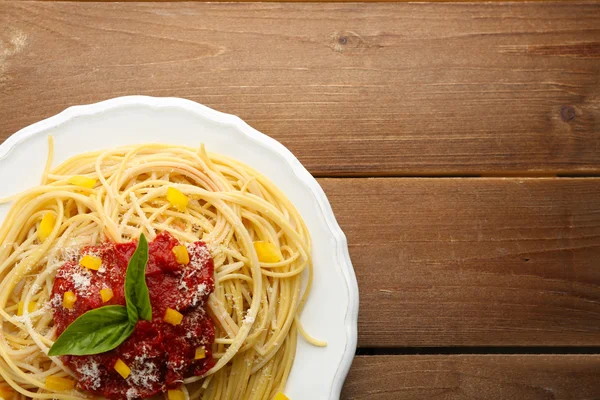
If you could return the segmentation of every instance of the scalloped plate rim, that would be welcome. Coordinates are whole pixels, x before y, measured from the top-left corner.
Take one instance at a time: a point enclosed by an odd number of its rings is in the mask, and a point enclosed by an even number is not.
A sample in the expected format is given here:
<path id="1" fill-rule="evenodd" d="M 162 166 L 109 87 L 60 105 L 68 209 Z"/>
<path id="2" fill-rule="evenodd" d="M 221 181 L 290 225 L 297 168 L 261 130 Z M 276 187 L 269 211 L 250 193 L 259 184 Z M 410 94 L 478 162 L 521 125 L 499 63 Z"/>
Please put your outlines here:
<path id="1" fill-rule="evenodd" d="M 18 131 L 7 138 L 0 146 L 0 163 L 16 147 L 29 138 L 45 131 L 59 126 L 77 117 L 97 114 L 117 108 L 132 105 L 142 105 L 159 108 L 168 107 L 179 107 L 215 122 L 234 126 L 239 132 L 256 141 L 263 147 L 280 157 L 287 163 L 300 183 L 304 184 L 315 198 L 320 207 L 320 211 L 336 243 L 336 257 L 340 264 L 348 291 L 348 307 L 345 317 L 346 345 L 342 359 L 331 384 L 329 400 L 338 400 L 341 394 L 341 390 L 354 358 L 357 342 L 357 332 L 359 297 L 358 286 L 354 270 L 350 259 L 346 237 L 337 222 L 330 204 L 323 190 L 316 180 L 300 162 L 283 144 L 253 128 L 240 118 L 234 115 L 221 112 L 191 100 L 174 97 L 157 97 L 133 95 L 118 97 L 90 104 L 72 106 L 55 115 L 32 124 Z"/>

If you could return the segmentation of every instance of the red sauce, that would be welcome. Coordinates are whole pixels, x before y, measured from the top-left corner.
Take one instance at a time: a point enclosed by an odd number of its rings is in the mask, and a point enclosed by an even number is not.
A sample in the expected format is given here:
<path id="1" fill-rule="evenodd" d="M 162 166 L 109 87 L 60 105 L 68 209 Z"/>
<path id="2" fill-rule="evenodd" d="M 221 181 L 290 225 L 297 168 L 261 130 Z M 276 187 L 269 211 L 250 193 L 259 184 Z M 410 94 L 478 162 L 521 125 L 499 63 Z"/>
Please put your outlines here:
<path id="1" fill-rule="evenodd" d="M 153 321 L 139 321 L 130 337 L 116 349 L 102 354 L 89 356 L 63 356 L 63 360 L 78 376 L 78 384 L 82 389 L 111 399 L 146 398 L 176 386 L 186 377 L 202 375 L 215 365 L 210 346 L 214 341 L 214 324 L 204 308 L 208 297 L 214 289 L 213 271 L 214 264 L 206 245 L 199 241 L 187 246 L 191 263 L 179 266 L 171 249 L 180 243 L 168 233 L 161 233 L 149 245 L 149 259 L 146 270 L 146 280 L 149 291 L 153 316 Z M 129 260 L 138 245 L 134 242 L 120 244 L 106 243 L 101 246 L 85 248 L 76 259 L 67 262 L 60 268 L 55 278 L 51 303 L 53 308 L 55 325 L 59 335 L 80 315 L 92 309 L 108 305 L 125 305 L 124 290 L 124 279 Z M 85 254 L 91 254 L 102 258 L 102 266 L 99 271 L 89 270 L 78 265 L 78 259 Z M 163 321 L 166 308 L 175 309 L 184 315 L 182 324 L 174 326 Z M 72 311 L 62 307 L 63 294 L 72 290 L 78 296 Z M 114 366 L 119 358 L 131 368 L 131 375 L 125 380 L 115 371 Z M 111 288 L 114 294 L 113 298 L 106 303 L 102 302 L 100 291 L 104 288 Z M 205 359 L 195 360 L 195 349 L 205 345 L 206 355 Z"/>

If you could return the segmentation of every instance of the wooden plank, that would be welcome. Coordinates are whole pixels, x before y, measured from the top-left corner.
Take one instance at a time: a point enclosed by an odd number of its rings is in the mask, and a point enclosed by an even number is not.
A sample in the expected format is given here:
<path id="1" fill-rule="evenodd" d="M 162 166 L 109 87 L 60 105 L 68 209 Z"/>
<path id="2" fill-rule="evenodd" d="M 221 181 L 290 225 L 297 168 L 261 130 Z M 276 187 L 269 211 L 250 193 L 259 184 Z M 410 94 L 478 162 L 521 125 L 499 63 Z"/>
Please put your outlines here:
<path id="1" fill-rule="evenodd" d="M 499 178 L 408 178 L 340 179 L 331 178 L 320 180 L 341 226 L 348 238 L 351 257 L 357 276 L 360 290 L 359 347 L 468 346 L 600 346 L 600 178 L 503 179 Z"/>
<path id="2" fill-rule="evenodd" d="M 315 175 L 418 175 L 600 173 L 600 24 L 600 3 L 567 1 L 554 3 L 309 4 L 113 3 L 56 3 L 10 1 L 0 3 L 0 138 L 5 138 L 16 130 L 67 107 L 127 94 L 185 97 L 242 117 L 256 128 L 285 143 Z"/>
<path id="3" fill-rule="evenodd" d="M 137 2 L 141 0 L 37 0 L 40 1 L 46 1 L 50 2 L 55 1 L 66 1 L 89 2 Z M 490 2 L 506 2 L 506 0 L 427 0 L 427 2 L 452 2 L 450 3 L 469 2 L 483 1 Z M 340 2 L 357 2 L 352 0 L 286 0 L 286 2 L 321 2 L 325 3 Z M 378 3 L 383 2 L 410 2 L 414 0 L 362 0 L 361 2 L 369 3 L 370 2 Z M 185 2 L 194 1 L 205 2 L 209 0 L 145 0 L 143 1 L 158 2 L 180 2 L 187 1 Z M 219 2 L 252 2 L 256 0 L 211 0 L 212 3 L 214 1 Z M 510 0 L 514 2 L 525 1 L 540 1 L 553 2 L 557 0 Z M 282 0 L 261 0 L 264 2 L 279 2 Z M 0 0 L 1 1 L 5 1 L 7 0 Z"/>
<path id="4" fill-rule="evenodd" d="M 359 356 L 355 360 L 341 397 L 342 400 L 471 400 L 475 399 L 496 400 L 516 399 L 523 400 L 591 400 L 600 398 L 600 355 L 550 355 L 546 356 L 534 355 L 499 356 L 480 355 L 474 356 L 458 355 L 454 356 Z"/>

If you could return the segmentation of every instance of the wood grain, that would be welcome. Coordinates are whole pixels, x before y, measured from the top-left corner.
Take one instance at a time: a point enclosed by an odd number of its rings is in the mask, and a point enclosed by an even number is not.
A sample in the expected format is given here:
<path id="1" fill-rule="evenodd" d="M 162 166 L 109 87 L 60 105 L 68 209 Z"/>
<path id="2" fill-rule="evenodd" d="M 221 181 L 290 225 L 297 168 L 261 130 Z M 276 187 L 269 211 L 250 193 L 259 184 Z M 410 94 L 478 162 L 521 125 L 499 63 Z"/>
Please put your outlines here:
<path id="1" fill-rule="evenodd" d="M 445 356 L 377 356 L 371 357 L 359 356 L 355 360 L 341 397 L 342 400 L 502 400 L 510 399 L 529 400 L 595 400 L 600 398 L 600 355 L 567 355 L 545 356 L 533 355 L 511 356 L 480 356 L 447 355 Z"/>
<path id="2" fill-rule="evenodd" d="M 497 178 L 408 178 L 340 179 L 320 179 L 341 226 L 348 238 L 351 257 L 357 276 L 360 290 L 359 347 L 468 346 L 600 346 L 600 178 L 501 179 Z"/>
<path id="3" fill-rule="evenodd" d="M 510 174 L 600 174 L 600 2 L 515 3 L 345 4 L 76 3 L 58 3 L 9 1 L 0 3 L 0 135 L 3 139 L 18 129 L 73 105 L 129 94 L 185 97 L 242 117 L 255 127 L 281 141 L 294 152 L 313 174 L 321 176 L 376 175 L 380 176 Z"/>

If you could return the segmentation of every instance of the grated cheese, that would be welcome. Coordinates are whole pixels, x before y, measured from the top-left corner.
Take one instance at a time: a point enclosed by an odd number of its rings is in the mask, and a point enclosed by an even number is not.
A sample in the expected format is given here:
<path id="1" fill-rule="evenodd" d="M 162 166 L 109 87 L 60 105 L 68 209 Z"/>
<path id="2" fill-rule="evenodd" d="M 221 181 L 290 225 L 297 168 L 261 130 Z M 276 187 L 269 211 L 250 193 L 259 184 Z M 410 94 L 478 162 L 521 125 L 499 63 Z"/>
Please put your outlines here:
<path id="1" fill-rule="evenodd" d="M 179 283 L 178 288 L 180 290 L 184 290 L 187 292 L 189 289 L 187 285 L 187 283 L 184 278 L 186 277 L 183 274 L 182 276 Z"/>
<path id="2" fill-rule="evenodd" d="M 248 324 L 253 324 L 255 322 L 255 318 L 251 316 L 249 310 L 243 320 L 243 323 Z"/>
<path id="3" fill-rule="evenodd" d="M 190 259 L 190 263 L 189 265 L 195 269 L 200 270 L 204 265 L 207 262 L 212 258 L 210 252 L 206 246 L 197 246 L 193 244 L 186 245 Z"/>
<path id="4" fill-rule="evenodd" d="M 184 368 L 186 366 L 184 360 L 174 361 L 169 360 L 168 362 L 167 360 L 167 366 L 175 372 L 181 372 Z"/>
<path id="5" fill-rule="evenodd" d="M 203 299 L 207 292 L 207 288 L 206 284 L 202 283 L 196 287 L 196 290 L 193 295 L 192 302 L 192 306 L 197 306 Z"/>
<path id="6" fill-rule="evenodd" d="M 91 284 L 92 274 L 88 271 L 78 266 L 78 270 L 72 273 L 71 278 L 73 282 L 75 290 L 81 295 L 85 295 Z"/>
<path id="7" fill-rule="evenodd" d="M 88 255 L 92 257 L 102 258 L 102 250 L 105 250 L 105 246 L 103 245 L 99 250 L 101 251 L 97 252 L 99 251 L 94 251 L 97 249 L 87 249 L 83 254 L 82 252 L 82 256 Z"/>
<path id="8" fill-rule="evenodd" d="M 61 253 L 60 256 L 61 259 L 66 262 L 70 261 L 74 261 L 78 260 L 80 252 L 79 248 L 75 247 L 65 247 L 60 250 Z"/>
<path id="9" fill-rule="evenodd" d="M 134 384 L 136 386 L 148 389 L 152 389 L 152 383 L 156 383 L 160 381 L 159 370 L 157 366 L 154 362 L 148 360 L 146 353 L 135 357 L 134 362 L 131 368 L 131 372 L 127 380 Z"/>
<path id="10" fill-rule="evenodd" d="M 126 393 L 126 397 L 130 400 L 135 399 L 139 397 L 139 393 L 137 389 L 133 388 L 129 388 Z"/>
<path id="11" fill-rule="evenodd" d="M 24 324 L 28 327 L 32 327 L 32 322 L 29 316 L 23 315 L 19 316 L 15 315 L 14 317 L 13 315 L 13 319 L 18 322 Z"/>
<path id="12" fill-rule="evenodd" d="M 58 293 L 57 293 L 50 299 L 49 303 L 51 307 L 56 308 L 60 307 L 62 304 L 62 296 Z"/>
<path id="13" fill-rule="evenodd" d="M 32 294 L 36 294 L 41 288 L 39 284 L 35 283 L 33 283 L 30 290 L 31 290 Z"/>
<path id="14" fill-rule="evenodd" d="M 96 390 L 100 388 L 101 382 L 100 371 L 98 362 L 94 360 L 90 360 L 90 362 L 82 365 L 76 370 L 82 375 L 82 380 L 86 381 L 88 386 L 93 390 Z"/>

